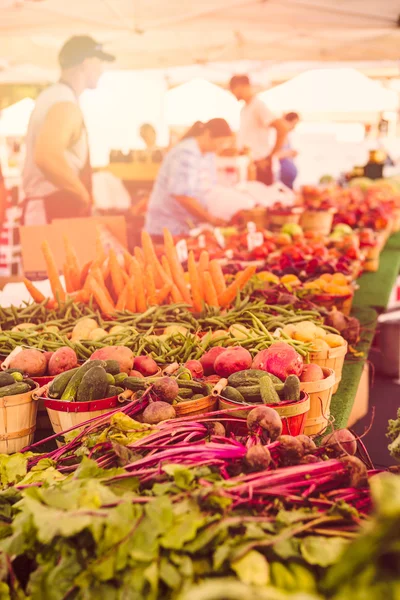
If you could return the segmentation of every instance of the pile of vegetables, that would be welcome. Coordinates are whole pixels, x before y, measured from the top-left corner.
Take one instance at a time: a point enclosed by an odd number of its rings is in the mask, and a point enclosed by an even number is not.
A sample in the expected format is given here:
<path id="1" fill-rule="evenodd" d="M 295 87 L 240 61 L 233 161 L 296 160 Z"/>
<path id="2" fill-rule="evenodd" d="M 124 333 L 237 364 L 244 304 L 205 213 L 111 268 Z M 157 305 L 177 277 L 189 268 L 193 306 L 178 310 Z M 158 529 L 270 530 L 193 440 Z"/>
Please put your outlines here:
<path id="1" fill-rule="evenodd" d="M 46 454 L 38 454 L 38 444 L 20 455 L 0 456 L 3 523 L 0 550 L 4 555 L 1 588 L 4 597 L 65 599 L 122 598 L 186 599 L 201 598 L 292 598 L 292 594 L 306 594 L 304 598 L 341 598 L 341 588 L 346 589 L 348 578 L 334 577 L 335 569 L 359 574 L 366 562 L 352 551 L 353 546 L 360 550 L 360 527 L 367 537 L 372 492 L 382 506 L 385 490 L 395 491 L 395 476 L 369 471 L 360 459 L 352 455 L 358 450 L 354 438 L 338 433 L 319 448 L 306 436 L 282 436 L 282 423 L 274 410 L 264 405 L 249 411 L 247 438 L 225 438 L 223 423 L 231 421 L 228 410 L 199 417 L 168 420 L 152 426 L 132 419 L 144 406 L 134 402 L 121 410 L 97 418 L 64 434 L 67 444 Z M 389 530 L 381 528 L 375 543 L 364 546 L 362 553 L 376 559 L 391 544 Z M 388 513 L 393 533 L 394 510 Z M 218 579 L 228 577 L 226 584 Z M 352 558 L 342 562 L 341 556 Z"/>

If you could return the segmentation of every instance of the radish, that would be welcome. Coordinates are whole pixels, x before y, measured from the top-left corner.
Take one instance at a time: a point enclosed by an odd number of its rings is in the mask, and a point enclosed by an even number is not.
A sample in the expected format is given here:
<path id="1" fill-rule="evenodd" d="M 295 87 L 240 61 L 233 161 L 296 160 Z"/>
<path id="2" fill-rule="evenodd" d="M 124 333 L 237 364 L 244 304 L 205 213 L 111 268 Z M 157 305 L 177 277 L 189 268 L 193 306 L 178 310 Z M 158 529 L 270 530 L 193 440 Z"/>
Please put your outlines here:
<path id="1" fill-rule="evenodd" d="M 212 348 L 201 357 L 199 362 L 200 362 L 202 366 L 204 371 L 204 375 L 211 375 L 215 373 L 214 364 L 217 358 L 221 353 L 225 352 L 226 348 L 220 346 L 216 346 Z"/>
<path id="2" fill-rule="evenodd" d="M 244 348 L 235 345 L 234 347 L 227 349 L 216 358 L 214 365 L 215 372 L 220 376 L 226 378 L 234 373 L 248 369 L 251 367 L 252 359 L 250 352 Z"/>
<path id="3" fill-rule="evenodd" d="M 303 359 L 292 346 L 284 342 L 274 342 L 268 349 L 260 351 L 255 357 L 252 364 L 252 368 L 263 370 L 276 376 L 284 382 L 289 375 L 293 374 L 300 377 L 303 369 Z"/>

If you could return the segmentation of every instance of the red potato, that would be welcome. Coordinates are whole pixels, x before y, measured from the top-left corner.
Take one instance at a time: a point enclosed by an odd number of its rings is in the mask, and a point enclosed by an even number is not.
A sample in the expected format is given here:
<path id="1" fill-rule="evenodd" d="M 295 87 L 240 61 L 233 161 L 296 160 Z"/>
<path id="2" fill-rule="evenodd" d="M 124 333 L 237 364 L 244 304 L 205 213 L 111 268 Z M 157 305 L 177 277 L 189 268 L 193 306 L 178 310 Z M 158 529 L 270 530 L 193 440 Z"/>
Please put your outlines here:
<path id="1" fill-rule="evenodd" d="M 219 376 L 227 378 L 234 373 L 245 370 L 250 368 L 252 363 L 252 358 L 249 351 L 239 346 L 234 346 L 234 347 L 227 349 L 218 356 L 214 364 L 215 371 Z"/>
<path id="2" fill-rule="evenodd" d="M 56 350 L 51 357 L 48 364 L 48 372 L 50 376 L 55 376 L 59 374 L 74 368 L 78 366 L 78 361 L 77 356 L 74 350 L 67 346 L 66 347 L 62 347 Z"/>
<path id="3" fill-rule="evenodd" d="M 184 366 L 191 372 L 193 377 L 199 379 L 203 378 L 204 374 L 204 370 L 202 365 L 200 361 L 196 360 L 190 360 L 186 362 Z"/>
<path id="4" fill-rule="evenodd" d="M 55 352 L 49 351 L 44 351 L 43 354 L 46 360 L 47 365 L 48 365 L 51 358 L 54 353 Z"/>
<path id="5" fill-rule="evenodd" d="M 12 359 L 9 366 L 11 368 L 20 369 L 24 373 L 30 377 L 40 377 L 45 375 L 47 367 L 46 359 L 43 352 L 35 349 L 27 349 L 23 350 Z"/>
<path id="6" fill-rule="evenodd" d="M 255 357 L 252 364 L 252 368 L 263 370 L 276 376 L 284 382 L 289 375 L 293 374 L 300 377 L 303 369 L 303 359 L 292 346 L 284 342 L 274 342 L 268 349 L 260 351 Z"/>
<path id="7" fill-rule="evenodd" d="M 157 364 L 152 357 L 148 356 L 137 356 L 134 360 L 133 366 L 135 371 L 139 371 L 142 375 L 146 377 L 154 375 L 158 372 L 159 368 Z"/>
<path id="8" fill-rule="evenodd" d="M 133 370 L 129 372 L 129 377 L 135 377 L 144 378 L 144 375 L 140 372 L 136 370 Z"/>
<path id="9" fill-rule="evenodd" d="M 131 350 L 124 346 L 107 346 L 109 347 L 102 348 L 95 351 L 90 358 L 90 360 L 114 360 L 119 363 L 121 372 L 129 373 L 133 368 L 134 356 Z"/>
<path id="10" fill-rule="evenodd" d="M 202 366 L 204 371 L 204 375 L 208 376 L 214 374 L 215 372 L 214 368 L 214 364 L 218 356 L 222 353 L 226 351 L 226 348 L 221 347 L 217 346 L 212 348 L 201 357 L 199 362 L 200 362 Z"/>
<path id="11" fill-rule="evenodd" d="M 320 381 L 324 379 L 324 373 L 322 369 L 319 365 L 311 363 L 304 365 L 302 373 L 300 377 L 300 382 L 311 382 Z"/>

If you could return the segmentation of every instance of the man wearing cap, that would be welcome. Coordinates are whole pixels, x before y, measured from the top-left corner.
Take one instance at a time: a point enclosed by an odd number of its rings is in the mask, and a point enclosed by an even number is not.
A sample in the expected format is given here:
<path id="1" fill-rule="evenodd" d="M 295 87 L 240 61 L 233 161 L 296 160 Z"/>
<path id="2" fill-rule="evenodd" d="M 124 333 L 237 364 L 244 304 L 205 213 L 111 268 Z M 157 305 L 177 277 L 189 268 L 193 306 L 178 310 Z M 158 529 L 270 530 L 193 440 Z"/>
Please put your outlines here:
<path id="1" fill-rule="evenodd" d="M 103 61 L 114 61 L 113 56 L 104 52 L 102 46 L 88 36 L 74 36 L 65 43 L 59 54 L 59 62 L 61 69 L 61 77 L 59 81 L 42 92 L 37 99 L 30 121 L 26 141 L 26 156 L 23 174 L 24 203 L 22 220 L 24 225 L 41 225 L 49 223 L 54 219 L 90 216 L 91 206 L 92 177 L 87 132 L 78 99 L 85 89 L 95 89 L 103 71 Z"/>

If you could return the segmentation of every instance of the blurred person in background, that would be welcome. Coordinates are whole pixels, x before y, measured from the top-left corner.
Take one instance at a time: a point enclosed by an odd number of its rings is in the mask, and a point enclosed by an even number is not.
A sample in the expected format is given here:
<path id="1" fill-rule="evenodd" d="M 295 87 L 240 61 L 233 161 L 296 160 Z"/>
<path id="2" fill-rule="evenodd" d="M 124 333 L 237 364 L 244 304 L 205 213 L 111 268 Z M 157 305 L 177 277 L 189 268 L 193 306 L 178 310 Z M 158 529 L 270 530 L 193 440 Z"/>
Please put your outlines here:
<path id="1" fill-rule="evenodd" d="M 298 169 L 293 159 L 298 155 L 298 152 L 292 148 L 290 137 L 290 134 L 295 128 L 299 122 L 300 118 L 297 112 L 289 112 L 283 117 L 287 124 L 287 131 L 286 138 L 281 149 L 277 154 L 280 164 L 280 181 L 289 188 L 293 189 L 294 182 L 298 174 Z"/>
<path id="2" fill-rule="evenodd" d="M 145 123 L 140 126 L 139 132 L 140 136 L 144 143 L 147 150 L 151 151 L 157 149 L 157 134 L 155 128 L 151 124 Z"/>
<path id="3" fill-rule="evenodd" d="M 204 123 L 198 122 L 193 125 L 178 144 L 167 153 L 159 171 L 150 199 L 146 216 L 145 228 L 157 243 L 162 240 L 163 228 L 167 228 L 176 236 L 188 234 L 191 228 L 201 223 L 209 223 L 214 226 L 222 226 L 225 221 L 212 215 L 207 208 L 206 198 L 208 193 L 217 182 L 217 171 L 215 157 L 230 141 L 232 132 L 228 124 L 224 119 L 217 118 Z"/>
<path id="4" fill-rule="evenodd" d="M 2 173 L 1 164 L 0 165 L 0 233 L 2 229 L 5 219 L 6 208 L 7 196 L 7 191 L 5 185 L 4 178 Z"/>
<path id="5" fill-rule="evenodd" d="M 92 174 L 90 162 L 88 138 L 83 116 L 79 103 L 80 96 L 87 89 L 95 89 L 103 72 L 103 64 L 114 60 L 113 56 L 104 52 L 103 47 L 89 36 L 74 36 L 65 43 L 59 54 L 59 62 L 61 69 L 61 80 L 43 91 L 38 97 L 30 120 L 26 141 L 26 157 L 23 173 L 24 206 L 22 220 L 24 225 L 41 225 L 49 223 L 56 218 L 68 218 L 89 216 L 91 212 L 92 194 Z"/>
<path id="6" fill-rule="evenodd" d="M 256 167 L 256 176 L 257 180 L 267 185 L 271 185 L 274 181 L 273 172 L 273 163 L 285 140 L 288 129 L 285 119 L 277 118 L 257 95 L 247 75 L 235 75 L 230 81 L 229 85 L 231 92 L 238 101 L 244 101 L 240 119 L 240 127 L 237 141 L 239 150 L 249 148 Z"/>

